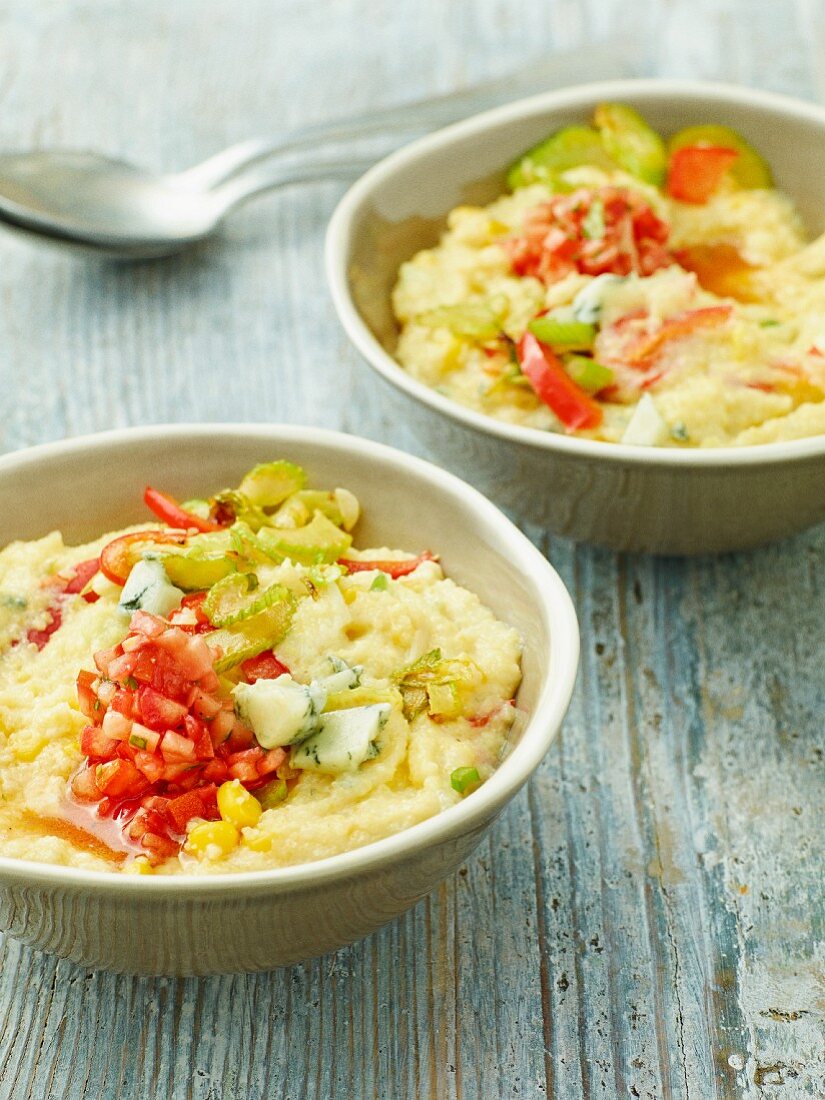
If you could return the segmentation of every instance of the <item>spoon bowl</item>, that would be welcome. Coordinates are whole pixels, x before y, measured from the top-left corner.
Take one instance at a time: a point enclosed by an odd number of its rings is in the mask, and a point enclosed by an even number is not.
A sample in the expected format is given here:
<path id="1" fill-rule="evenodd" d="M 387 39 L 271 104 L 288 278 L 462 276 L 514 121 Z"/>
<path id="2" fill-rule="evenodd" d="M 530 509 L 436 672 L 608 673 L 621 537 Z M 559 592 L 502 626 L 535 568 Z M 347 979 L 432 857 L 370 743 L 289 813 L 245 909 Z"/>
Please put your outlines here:
<path id="1" fill-rule="evenodd" d="M 202 239 L 214 230 L 225 211 L 220 194 L 188 188 L 174 177 L 155 174 L 128 163 L 91 152 L 60 151 L 0 155 L 0 220 L 15 228 L 114 255 L 135 258 L 167 256 Z"/>

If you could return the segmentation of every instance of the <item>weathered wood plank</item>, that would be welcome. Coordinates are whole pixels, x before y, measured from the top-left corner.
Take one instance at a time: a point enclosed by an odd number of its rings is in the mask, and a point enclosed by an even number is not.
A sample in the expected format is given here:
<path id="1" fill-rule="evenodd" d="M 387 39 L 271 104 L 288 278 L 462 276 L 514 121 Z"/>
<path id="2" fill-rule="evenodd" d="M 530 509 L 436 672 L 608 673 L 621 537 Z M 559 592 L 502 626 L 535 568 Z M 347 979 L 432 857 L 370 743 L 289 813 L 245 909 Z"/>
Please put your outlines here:
<path id="1" fill-rule="evenodd" d="M 0 939 L 0 1097 L 136 1098 L 497 1097 L 786 1098 L 825 1095 L 821 806 L 824 797 L 821 658 L 825 532 L 753 554 L 693 562 L 629 559 L 548 540 L 536 530 L 528 532 L 556 563 L 576 598 L 583 631 L 582 672 L 569 720 L 558 744 L 463 873 L 389 928 L 337 955 L 273 974 L 180 981 L 95 976 Z M 733 80 L 825 99 L 825 21 L 818 3 L 735 0 L 492 0 L 387 4 L 361 0 L 143 3 L 139 9 L 105 0 L 36 5 L 0 0 L 0 139 L 7 148 L 52 144 L 108 149 L 158 167 L 181 167 L 233 140 L 426 94 L 511 69 L 529 56 L 621 31 L 649 73 Z M 282 420 L 341 427 L 416 450 L 403 424 L 394 423 L 339 330 L 323 285 L 322 241 L 325 222 L 342 188 L 330 184 L 265 198 L 231 221 L 222 240 L 171 262 L 127 268 L 92 264 L 0 237 L 0 446 L 5 449 L 112 426 L 179 419 Z"/>

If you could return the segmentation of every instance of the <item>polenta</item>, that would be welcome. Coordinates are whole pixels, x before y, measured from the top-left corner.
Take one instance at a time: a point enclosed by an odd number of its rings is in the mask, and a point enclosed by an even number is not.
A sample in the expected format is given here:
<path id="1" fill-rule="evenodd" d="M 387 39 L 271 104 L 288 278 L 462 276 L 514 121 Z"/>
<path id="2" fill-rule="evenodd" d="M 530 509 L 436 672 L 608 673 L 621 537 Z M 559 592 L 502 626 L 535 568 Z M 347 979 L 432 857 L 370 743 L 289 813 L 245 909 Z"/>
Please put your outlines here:
<path id="1" fill-rule="evenodd" d="M 144 498 L 161 523 L 110 533 L 85 546 L 67 547 L 57 532 L 0 551 L 0 855 L 116 872 L 191 875 L 267 869 L 321 859 L 396 833 L 454 805 L 485 781 L 506 753 L 520 677 L 521 639 L 468 591 L 446 578 L 435 556 L 384 548 L 355 550 L 351 542 L 360 507 L 351 492 L 307 489 L 303 469 L 283 460 L 258 466 L 234 489 L 182 504 L 150 488 Z"/>
<path id="2" fill-rule="evenodd" d="M 507 175 L 511 191 L 486 206 L 453 209 L 440 243 L 401 266 L 392 302 L 400 328 L 396 358 L 410 374 L 458 403 L 511 424 L 602 441 L 677 448 L 739 446 L 800 438 L 825 433 L 825 237 L 808 244 L 792 202 L 773 187 L 768 165 L 737 133 L 721 125 L 692 126 L 664 141 L 631 107 L 602 103 L 591 127 L 570 126 L 552 135 L 518 160 Z"/>

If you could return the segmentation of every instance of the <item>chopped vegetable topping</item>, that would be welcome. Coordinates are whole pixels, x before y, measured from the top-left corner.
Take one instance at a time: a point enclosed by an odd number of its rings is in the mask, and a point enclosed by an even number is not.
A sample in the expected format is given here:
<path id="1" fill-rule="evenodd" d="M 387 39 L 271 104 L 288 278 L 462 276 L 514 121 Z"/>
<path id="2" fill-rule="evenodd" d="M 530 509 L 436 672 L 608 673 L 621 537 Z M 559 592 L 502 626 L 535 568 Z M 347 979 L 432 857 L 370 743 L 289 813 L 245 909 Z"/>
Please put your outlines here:
<path id="1" fill-rule="evenodd" d="M 667 187 L 669 195 L 680 201 L 693 204 L 704 204 L 715 194 L 727 172 L 739 156 L 737 151 L 725 147 L 706 145 L 695 145 L 681 147 L 672 153 L 668 171 Z"/>
<path id="2" fill-rule="evenodd" d="M 549 284 L 575 272 L 597 275 L 607 272 L 623 276 L 633 273 L 648 275 L 673 262 L 667 247 L 668 227 L 638 193 L 625 188 L 609 186 L 596 190 L 580 188 L 570 194 L 558 195 L 527 212 L 522 233 L 502 242 L 509 252 L 513 271 L 519 275 L 531 275 Z M 589 237 L 584 230 L 594 202 L 598 202 L 605 231 L 598 237 Z"/>
<path id="3" fill-rule="evenodd" d="M 454 790 L 461 794 L 468 793 L 478 785 L 480 781 L 479 771 L 474 767 L 459 767 L 452 772 L 450 776 L 451 784 Z"/>
<path id="4" fill-rule="evenodd" d="M 570 431 L 596 427 L 601 423 L 603 416 L 602 410 L 589 394 L 574 382 L 552 351 L 541 344 L 532 333 L 527 332 L 519 343 L 518 352 L 521 368 L 538 397 L 554 412 L 566 429 Z"/>

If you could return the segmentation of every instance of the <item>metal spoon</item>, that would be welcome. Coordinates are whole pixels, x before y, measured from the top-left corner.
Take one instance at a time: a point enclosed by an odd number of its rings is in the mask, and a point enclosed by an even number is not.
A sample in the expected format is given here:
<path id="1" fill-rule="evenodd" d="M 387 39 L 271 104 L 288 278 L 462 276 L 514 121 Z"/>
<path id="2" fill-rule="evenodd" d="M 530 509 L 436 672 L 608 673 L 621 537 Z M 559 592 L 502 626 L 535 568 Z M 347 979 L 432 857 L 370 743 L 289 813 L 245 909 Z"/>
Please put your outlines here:
<path id="1" fill-rule="evenodd" d="M 305 130 L 280 142 L 251 141 L 235 145 L 185 172 L 159 175 L 117 159 L 90 152 L 48 151 L 0 155 L 0 223 L 55 243 L 74 246 L 112 258 L 139 259 L 171 255 L 209 237 L 232 210 L 260 192 L 310 180 L 354 178 L 405 138 L 503 101 L 581 80 L 627 75 L 630 64 L 627 43 L 613 41 L 557 55 L 523 67 L 518 73 L 449 94 Z M 385 147 L 366 156 L 347 154 L 347 148 L 383 134 Z"/>

